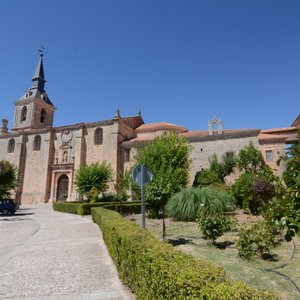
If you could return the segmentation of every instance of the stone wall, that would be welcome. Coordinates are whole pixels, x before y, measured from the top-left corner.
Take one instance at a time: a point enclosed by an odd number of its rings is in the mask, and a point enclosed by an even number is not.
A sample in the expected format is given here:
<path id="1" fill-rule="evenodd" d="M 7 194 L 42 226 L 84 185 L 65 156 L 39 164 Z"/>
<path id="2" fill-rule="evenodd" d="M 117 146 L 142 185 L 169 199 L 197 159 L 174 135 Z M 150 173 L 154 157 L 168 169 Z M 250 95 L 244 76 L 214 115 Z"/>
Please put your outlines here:
<path id="1" fill-rule="evenodd" d="M 191 155 L 190 156 L 191 160 L 190 173 L 190 184 L 192 184 L 196 173 L 202 169 L 209 168 L 210 164 L 209 163 L 209 158 L 215 153 L 220 160 L 224 154 L 225 155 L 229 152 L 233 152 L 234 154 L 238 154 L 239 150 L 247 146 L 251 141 L 255 147 L 259 148 L 258 139 L 256 135 L 252 137 L 234 138 L 218 140 L 205 141 L 193 142 L 191 143 L 192 147 Z"/>

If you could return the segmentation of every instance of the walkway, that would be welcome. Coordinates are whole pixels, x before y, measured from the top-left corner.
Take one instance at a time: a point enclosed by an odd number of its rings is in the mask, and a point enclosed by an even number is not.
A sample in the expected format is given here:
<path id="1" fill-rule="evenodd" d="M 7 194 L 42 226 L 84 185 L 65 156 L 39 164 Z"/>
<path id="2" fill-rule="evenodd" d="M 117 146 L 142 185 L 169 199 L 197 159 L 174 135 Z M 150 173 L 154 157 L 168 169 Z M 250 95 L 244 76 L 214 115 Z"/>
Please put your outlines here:
<path id="1" fill-rule="evenodd" d="M 34 205 L 22 205 L 14 216 L 0 216 L 0 299 L 45 299 L 49 300 L 82 299 L 95 300 L 93 299 L 129 300 L 135 298 L 124 288 L 119 280 L 117 272 L 108 253 L 102 238 L 102 235 L 97 225 L 91 222 L 90 217 L 84 217 L 52 211 L 52 206 L 48 204 L 38 204 Z"/>

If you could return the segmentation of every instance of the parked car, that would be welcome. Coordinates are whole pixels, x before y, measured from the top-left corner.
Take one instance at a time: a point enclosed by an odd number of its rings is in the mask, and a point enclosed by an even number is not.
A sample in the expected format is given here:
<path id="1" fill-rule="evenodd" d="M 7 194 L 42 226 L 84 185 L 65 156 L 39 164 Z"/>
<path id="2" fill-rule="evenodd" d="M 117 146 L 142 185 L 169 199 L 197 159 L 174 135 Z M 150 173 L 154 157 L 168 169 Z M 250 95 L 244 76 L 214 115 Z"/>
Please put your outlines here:
<path id="1" fill-rule="evenodd" d="M 0 212 L 4 215 L 12 214 L 13 215 L 19 207 L 19 206 L 14 200 L 10 199 L 0 199 Z"/>

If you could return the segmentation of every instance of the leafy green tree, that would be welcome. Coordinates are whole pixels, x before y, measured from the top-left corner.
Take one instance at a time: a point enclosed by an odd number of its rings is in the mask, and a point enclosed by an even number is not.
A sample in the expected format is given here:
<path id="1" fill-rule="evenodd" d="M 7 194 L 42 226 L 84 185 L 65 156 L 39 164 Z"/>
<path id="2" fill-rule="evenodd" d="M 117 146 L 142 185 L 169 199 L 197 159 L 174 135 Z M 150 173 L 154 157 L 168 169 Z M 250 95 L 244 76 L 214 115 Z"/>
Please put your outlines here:
<path id="1" fill-rule="evenodd" d="M 249 172 L 255 172 L 259 170 L 264 164 L 264 162 L 262 154 L 259 150 L 255 148 L 252 142 L 248 145 L 248 146 L 240 150 L 239 152 L 237 161 L 239 169 L 242 171 Z"/>
<path id="2" fill-rule="evenodd" d="M 104 192 L 108 189 L 108 184 L 112 179 L 112 168 L 105 162 L 100 163 L 102 164 L 96 163 L 92 164 L 83 166 L 78 169 L 75 175 L 75 184 L 80 194 L 89 197 L 87 198 L 93 197 L 92 201 L 96 201 L 97 197 L 95 197 L 96 194 L 99 195 L 99 193 Z"/>
<path id="3" fill-rule="evenodd" d="M 1 160 L 3 161 L 0 161 L 0 199 L 2 199 L 6 197 L 10 197 L 11 193 L 11 190 L 15 189 L 17 186 L 17 173 L 16 169 L 10 162 Z"/>
<path id="4" fill-rule="evenodd" d="M 221 181 L 215 172 L 212 171 L 208 169 L 205 169 L 201 171 L 196 172 L 195 178 L 193 184 L 194 187 L 202 187 L 210 185 L 214 183 L 221 183 Z"/>
<path id="5" fill-rule="evenodd" d="M 138 149 L 137 158 L 136 157 L 137 163 L 147 165 L 153 174 L 153 181 L 149 184 L 147 184 L 145 191 L 146 198 L 150 208 L 157 210 L 162 212 L 163 224 L 163 239 L 165 236 L 165 205 L 172 195 L 178 191 L 188 183 L 189 175 L 189 163 L 190 165 L 189 154 L 191 149 L 189 143 L 185 138 L 179 137 L 176 132 L 167 132 L 157 137 L 151 143 L 146 145 L 142 148 Z"/>

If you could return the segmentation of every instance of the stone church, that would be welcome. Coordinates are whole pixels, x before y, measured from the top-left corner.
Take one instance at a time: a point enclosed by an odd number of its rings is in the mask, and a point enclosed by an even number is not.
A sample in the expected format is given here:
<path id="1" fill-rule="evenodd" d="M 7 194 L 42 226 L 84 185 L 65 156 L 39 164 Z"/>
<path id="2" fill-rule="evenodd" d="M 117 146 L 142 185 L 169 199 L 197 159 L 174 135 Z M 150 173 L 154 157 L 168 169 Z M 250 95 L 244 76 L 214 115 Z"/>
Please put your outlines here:
<path id="1" fill-rule="evenodd" d="M 300 125 L 300 115 L 290 127 L 267 130 L 251 129 L 229 130 L 223 130 L 221 120 L 214 117 L 208 124 L 208 130 L 190 131 L 184 127 L 164 122 L 145 124 L 140 114 L 129 117 L 121 117 L 118 109 L 112 119 L 88 123 L 79 123 L 68 126 L 53 127 L 54 114 L 56 109 L 45 90 L 45 81 L 43 62 L 43 55 L 41 54 L 38 65 L 32 79 L 32 85 L 20 99 L 16 100 L 13 126 L 11 130 L 8 129 L 8 120 L 2 119 L 0 130 L 0 160 L 8 160 L 17 167 L 19 183 L 15 197 L 19 203 L 51 202 L 60 200 L 71 201 L 78 200 L 79 196 L 74 185 L 74 179 L 76 171 L 81 165 L 105 161 L 110 164 L 114 172 L 114 180 L 110 184 L 110 191 L 116 191 L 120 175 L 132 164 L 135 148 L 152 140 L 156 136 L 167 131 L 176 131 L 179 135 L 187 138 L 192 144 L 190 176 L 192 182 L 196 172 L 209 166 L 209 157 L 215 153 L 219 156 L 234 154 L 251 142 L 262 151 L 266 161 L 280 176 L 285 166 L 277 167 L 276 162 L 279 156 L 285 153 L 286 145 L 296 142 L 296 132 Z"/>

